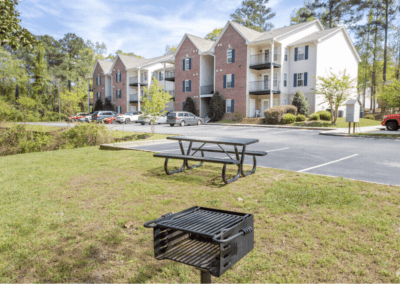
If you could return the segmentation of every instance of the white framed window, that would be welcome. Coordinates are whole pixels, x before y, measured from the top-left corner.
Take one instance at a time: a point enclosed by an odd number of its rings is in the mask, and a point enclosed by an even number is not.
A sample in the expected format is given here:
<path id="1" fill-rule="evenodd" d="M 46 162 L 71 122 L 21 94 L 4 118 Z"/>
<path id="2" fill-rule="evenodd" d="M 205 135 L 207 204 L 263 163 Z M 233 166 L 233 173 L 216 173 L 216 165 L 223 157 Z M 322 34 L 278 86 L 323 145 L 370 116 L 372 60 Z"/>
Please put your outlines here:
<path id="1" fill-rule="evenodd" d="M 264 61 L 266 62 L 270 62 L 270 54 L 269 49 L 265 49 L 264 52 Z"/>
<path id="2" fill-rule="evenodd" d="M 185 80 L 185 92 L 190 92 L 190 80 Z"/>
<path id="3" fill-rule="evenodd" d="M 101 99 L 101 92 L 97 92 L 97 99 Z"/>
<path id="4" fill-rule="evenodd" d="M 117 106 L 116 109 L 117 109 L 117 113 L 120 114 L 122 113 L 122 107 L 121 106 Z"/>
<path id="5" fill-rule="evenodd" d="M 189 69 L 190 65 L 190 58 L 186 58 L 185 61 L 185 70 L 191 70 Z"/>
<path id="6" fill-rule="evenodd" d="M 286 46 L 285 50 L 285 54 L 284 59 L 286 61 L 288 61 L 288 49 Z"/>
<path id="7" fill-rule="evenodd" d="M 97 87 L 99 85 L 101 85 L 101 77 L 100 76 L 96 78 L 97 83 Z"/>
<path id="8" fill-rule="evenodd" d="M 297 76 L 297 86 L 300 87 L 304 85 L 304 73 L 298 73 Z"/>
<path id="9" fill-rule="evenodd" d="M 227 74 L 226 77 L 226 88 L 231 88 L 232 86 L 232 74 Z"/>
<path id="10" fill-rule="evenodd" d="M 143 72 L 142 74 L 141 72 L 141 80 L 142 82 L 146 82 L 147 80 L 147 72 Z"/>
<path id="11" fill-rule="evenodd" d="M 274 72 L 273 87 L 277 87 L 278 85 L 278 72 Z"/>
<path id="12" fill-rule="evenodd" d="M 287 105 L 287 100 L 288 99 L 284 98 L 282 103 L 283 105 Z"/>
<path id="13" fill-rule="evenodd" d="M 274 61 L 278 61 L 278 50 L 279 52 L 278 48 L 275 48 L 274 51 Z"/>
<path id="14" fill-rule="evenodd" d="M 288 74 L 284 73 L 284 82 L 283 83 L 284 87 L 287 87 L 287 75 Z"/>
<path id="15" fill-rule="evenodd" d="M 117 99 L 121 99 L 122 95 L 121 94 L 121 89 L 118 89 L 116 92 L 116 97 Z"/>
<path id="16" fill-rule="evenodd" d="M 232 101 L 231 99 L 227 99 L 226 102 L 226 113 L 232 113 Z"/>
<path id="17" fill-rule="evenodd" d="M 227 63 L 232 63 L 232 50 L 230 47 L 227 51 Z"/>
<path id="18" fill-rule="evenodd" d="M 159 79 L 160 81 L 163 80 L 163 73 L 161 70 L 159 74 Z"/>
<path id="19" fill-rule="evenodd" d="M 268 90 L 269 88 L 269 75 L 264 75 L 263 78 L 264 76 L 263 84 L 264 90 Z"/>
<path id="20" fill-rule="evenodd" d="M 305 58 L 305 48 L 303 45 L 302 47 L 298 47 L 298 55 L 297 60 L 304 60 Z"/>

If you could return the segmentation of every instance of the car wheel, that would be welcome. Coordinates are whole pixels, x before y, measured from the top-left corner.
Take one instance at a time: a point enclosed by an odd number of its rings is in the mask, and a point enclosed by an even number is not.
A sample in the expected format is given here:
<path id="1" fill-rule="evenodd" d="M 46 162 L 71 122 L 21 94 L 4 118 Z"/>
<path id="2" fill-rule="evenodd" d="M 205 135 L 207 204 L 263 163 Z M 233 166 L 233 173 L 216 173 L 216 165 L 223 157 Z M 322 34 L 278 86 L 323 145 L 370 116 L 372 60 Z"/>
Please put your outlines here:
<path id="1" fill-rule="evenodd" d="M 201 126 L 200 125 L 202 124 L 201 120 L 198 120 L 197 125 Z"/>
<path id="2" fill-rule="evenodd" d="M 181 127 L 185 126 L 185 122 L 183 121 L 181 121 L 180 125 Z"/>
<path id="3" fill-rule="evenodd" d="M 171 128 L 172 127 L 176 124 L 170 124 Z"/>
<path id="4" fill-rule="evenodd" d="M 389 121 L 386 125 L 386 129 L 389 131 L 396 131 L 398 128 L 397 123 L 396 123 L 392 121 L 390 123 Z"/>
<path id="5" fill-rule="evenodd" d="M 144 121 L 143 123 L 142 121 L 141 125 L 145 125 Z"/>
<path id="6" fill-rule="evenodd" d="M 125 124 L 129 124 L 130 123 L 130 119 L 126 119 L 125 122 Z"/>

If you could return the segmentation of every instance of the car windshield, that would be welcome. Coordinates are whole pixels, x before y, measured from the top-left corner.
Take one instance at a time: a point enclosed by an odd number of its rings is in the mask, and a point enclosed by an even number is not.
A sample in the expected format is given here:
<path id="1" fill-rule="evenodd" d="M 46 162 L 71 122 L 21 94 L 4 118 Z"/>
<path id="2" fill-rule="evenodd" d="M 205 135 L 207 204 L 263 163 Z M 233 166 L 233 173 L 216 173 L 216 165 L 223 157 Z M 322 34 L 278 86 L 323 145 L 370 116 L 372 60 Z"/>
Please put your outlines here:
<path id="1" fill-rule="evenodd" d="M 175 117 L 176 115 L 176 113 L 172 112 L 173 113 L 169 113 L 168 116 L 169 117 Z"/>
<path id="2" fill-rule="evenodd" d="M 132 112 L 128 112 L 123 115 L 132 115 Z"/>

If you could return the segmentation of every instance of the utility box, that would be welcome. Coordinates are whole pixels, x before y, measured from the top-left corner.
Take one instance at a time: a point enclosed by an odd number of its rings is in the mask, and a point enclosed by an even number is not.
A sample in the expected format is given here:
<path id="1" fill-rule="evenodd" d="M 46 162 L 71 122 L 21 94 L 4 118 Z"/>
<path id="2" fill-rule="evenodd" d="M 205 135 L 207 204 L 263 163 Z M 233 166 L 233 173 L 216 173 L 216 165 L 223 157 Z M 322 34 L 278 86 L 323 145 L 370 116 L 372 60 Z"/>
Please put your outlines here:
<path id="1" fill-rule="evenodd" d="M 358 100 L 356 99 L 351 99 L 346 102 L 346 122 L 359 122 L 360 114 L 360 104 Z"/>

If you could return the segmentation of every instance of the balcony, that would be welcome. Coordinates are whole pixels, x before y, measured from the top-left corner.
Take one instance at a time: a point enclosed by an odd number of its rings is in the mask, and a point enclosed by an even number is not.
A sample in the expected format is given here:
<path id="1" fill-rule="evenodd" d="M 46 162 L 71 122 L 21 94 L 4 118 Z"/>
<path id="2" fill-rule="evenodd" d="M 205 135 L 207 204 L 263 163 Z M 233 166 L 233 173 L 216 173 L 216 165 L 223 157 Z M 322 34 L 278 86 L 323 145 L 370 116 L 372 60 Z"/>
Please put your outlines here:
<path id="1" fill-rule="evenodd" d="M 273 62 L 271 62 L 271 54 L 269 53 L 262 53 L 264 54 L 260 54 L 252 55 L 250 57 L 250 69 L 258 70 L 271 69 L 271 66 L 274 66 L 276 68 L 280 68 L 282 64 L 279 64 L 280 60 L 280 55 L 278 54 L 274 54 Z"/>
<path id="2" fill-rule="evenodd" d="M 175 100 L 175 90 L 166 90 L 166 92 L 167 92 L 172 96 L 172 100 Z"/>
<path id="3" fill-rule="evenodd" d="M 269 95 L 271 91 L 271 81 L 268 81 L 264 80 L 262 81 L 257 81 L 249 82 L 249 90 L 250 88 L 249 94 L 256 95 Z M 281 93 L 280 88 L 280 81 L 275 80 L 273 81 L 272 92 L 274 94 L 279 94 Z"/>
<path id="4" fill-rule="evenodd" d="M 200 94 L 202 95 L 213 94 L 214 90 L 214 85 L 207 85 L 205 86 L 201 86 L 200 90 Z"/>
<path id="5" fill-rule="evenodd" d="M 166 81 L 175 81 L 175 71 L 166 71 L 165 78 Z"/>
<path id="6" fill-rule="evenodd" d="M 129 80 L 129 85 L 132 86 L 138 86 L 139 82 L 137 75 L 136 77 L 130 77 Z M 148 79 L 145 77 L 146 78 L 141 77 L 140 80 L 140 84 L 143 85 L 147 84 L 148 83 Z"/>
<path id="7" fill-rule="evenodd" d="M 132 103 L 137 103 L 139 102 L 138 98 L 138 94 L 130 94 L 130 98 L 129 102 Z M 139 101 L 142 102 L 142 100 Z M 141 97 L 142 99 L 142 96 Z"/>

